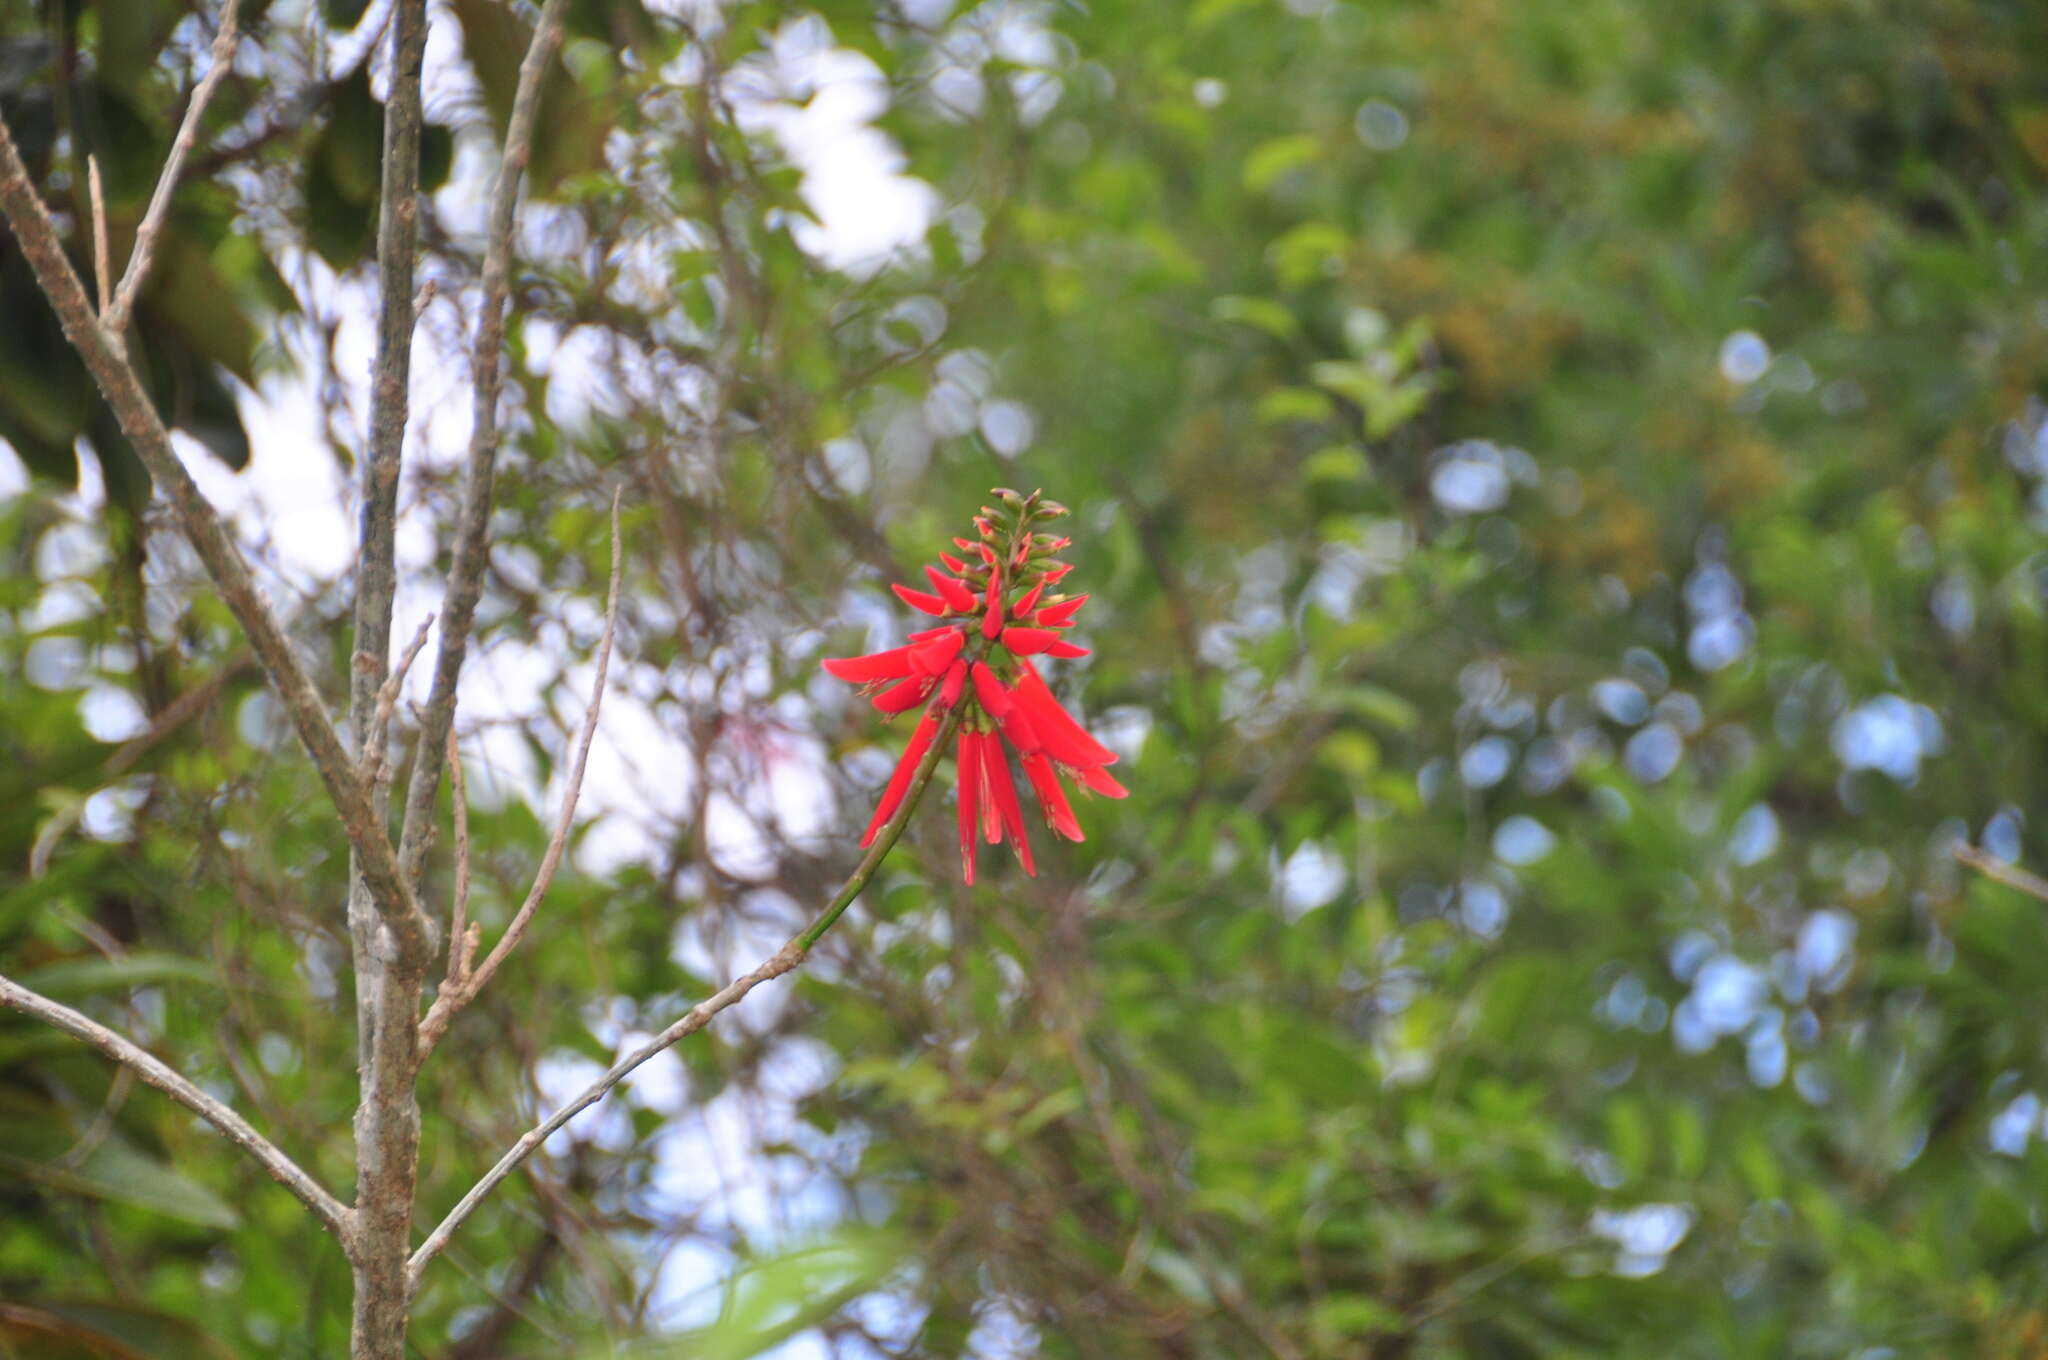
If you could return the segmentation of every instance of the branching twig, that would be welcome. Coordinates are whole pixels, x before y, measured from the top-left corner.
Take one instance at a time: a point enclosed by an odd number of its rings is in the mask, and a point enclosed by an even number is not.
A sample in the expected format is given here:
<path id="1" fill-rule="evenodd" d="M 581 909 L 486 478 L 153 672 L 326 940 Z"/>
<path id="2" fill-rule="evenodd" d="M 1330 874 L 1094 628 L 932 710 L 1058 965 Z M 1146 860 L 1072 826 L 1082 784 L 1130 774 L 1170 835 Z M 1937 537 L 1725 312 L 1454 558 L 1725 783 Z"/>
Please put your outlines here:
<path id="1" fill-rule="evenodd" d="M 453 724 L 457 688 L 488 556 L 488 537 L 498 442 L 497 411 L 502 384 L 504 318 L 509 291 L 513 228 L 522 176 L 528 160 L 543 80 L 561 41 L 567 0 L 547 0 L 521 67 L 500 165 L 492 190 L 482 273 L 482 293 L 473 352 L 473 425 L 465 468 L 463 498 L 441 617 L 441 633 L 431 691 L 421 720 L 422 751 L 440 751 Z M 408 788 L 400 838 L 400 860 L 415 884 L 423 869 L 442 762 L 429 759 L 415 763 Z"/>
<path id="2" fill-rule="evenodd" d="M 719 1013 L 738 1002 L 761 983 L 786 974 L 802 964 L 813 946 L 865 888 L 879 864 L 901 837 L 958 725 L 961 709 L 957 704 L 945 717 L 914 774 L 901 805 L 880 832 L 837 895 L 813 923 L 764 962 L 697 1005 L 642 1046 L 617 1061 L 604 1074 L 555 1113 L 520 1138 L 427 1237 L 408 1263 L 409 1288 L 416 1291 L 425 1268 L 481 1202 L 544 1142 L 579 1113 L 604 1098 L 627 1075 L 680 1040 L 704 1028 Z"/>
<path id="3" fill-rule="evenodd" d="M 2048 880 L 1959 840 L 1952 845 L 1951 854 L 1956 860 L 1994 880 L 2048 904 Z"/>
<path id="4" fill-rule="evenodd" d="M 435 1000 L 420 1025 L 420 1055 L 422 1060 L 432 1051 L 456 1013 L 478 995 L 522 938 L 550 887 L 569 838 L 592 743 L 597 729 L 615 634 L 622 572 L 622 543 L 619 524 L 622 490 L 615 491 L 611 512 L 611 561 L 605 620 L 595 665 L 596 673 L 560 811 L 529 892 L 498 942 L 472 974 L 455 976 L 462 949 L 459 942 L 451 947 L 450 981 Z M 462 901 L 463 887 L 458 888 L 458 902 Z"/>
<path id="5" fill-rule="evenodd" d="M 414 660 L 424 645 L 435 618 L 430 613 L 422 622 L 399 662 L 378 690 L 362 761 L 365 778 L 381 789 L 386 770 L 386 750 L 390 720 L 405 678 Z"/>
<path id="6" fill-rule="evenodd" d="M 0 206 L 47 299 L 155 483 L 168 499 L 175 518 L 245 633 L 319 773 L 385 921 L 403 949 L 428 956 L 433 930 L 398 871 L 398 861 L 375 808 L 290 641 L 263 599 L 229 533 L 172 448 L 169 433 L 134 372 L 99 323 L 44 204 L 31 182 L 5 119 L 0 119 Z"/>
<path id="7" fill-rule="evenodd" d="M 230 681 L 252 668 L 254 659 L 245 651 L 232 657 L 204 681 L 181 694 L 157 715 L 147 730 L 128 740 L 115 750 L 103 767 L 105 776 L 110 780 L 124 775 L 150 751 L 172 733 L 213 704 Z"/>
<path id="8" fill-rule="evenodd" d="M 196 141 L 201 118 L 218 85 L 230 71 L 239 37 L 237 14 L 239 0 L 226 0 L 212 47 L 210 68 L 195 87 L 139 228 L 123 275 L 104 311 L 103 324 L 117 346 L 121 344 L 135 302 L 152 266 L 156 242 L 166 220 L 185 159 Z"/>
<path id="9" fill-rule="evenodd" d="M 86 1042 L 219 1129 L 231 1141 L 256 1160 L 274 1178 L 300 1199 L 331 1232 L 345 1235 L 350 1211 L 307 1173 L 237 1114 L 136 1044 L 78 1012 L 0 976 L 0 1005 L 21 1011 Z"/>

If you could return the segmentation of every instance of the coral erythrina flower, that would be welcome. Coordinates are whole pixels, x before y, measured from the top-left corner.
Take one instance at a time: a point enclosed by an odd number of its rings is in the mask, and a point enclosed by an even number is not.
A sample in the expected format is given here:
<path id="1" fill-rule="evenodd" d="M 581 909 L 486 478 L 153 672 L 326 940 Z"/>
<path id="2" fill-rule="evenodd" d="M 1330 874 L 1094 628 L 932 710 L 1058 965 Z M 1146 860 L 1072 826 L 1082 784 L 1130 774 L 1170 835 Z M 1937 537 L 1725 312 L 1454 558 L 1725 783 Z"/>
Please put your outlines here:
<path id="1" fill-rule="evenodd" d="M 826 659 L 823 667 L 837 678 L 866 687 L 877 710 L 891 716 L 923 707 L 916 727 L 861 841 L 867 847 L 899 810 L 935 737 L 956 707 L 959 820 L 963 873 L 966 883 L 974 882 L 977 840 L 1012 841 L 1026 874 L 1036 872 L 1008 759 L 1013 751 L 1052 830 L 1076 842 L 1085 839 L 1061 781 L 1062 772 L 1089 791 L 1120 799 L 1128 792 L 1106 769 L 1118 756 L 1091 737 L 1054 697 L 1031 658 L 1088 655 L 1064 637 L 1088 596 L 1055 593 L 1071 566 L 1056 559 L 1069 538 L 1033 530 L 1034 524 L 1065 516 L 1065 506 L 998 488 L 999 509 L 984 506 L 974 522 L 978 537 L 953 539 L 960 554 L 939 553 L 941 565 L 923 568 L 929 591 L 896 585 L 893 590 L 909 606 L 943 621 L 896 648 L 860 657 Z"/>

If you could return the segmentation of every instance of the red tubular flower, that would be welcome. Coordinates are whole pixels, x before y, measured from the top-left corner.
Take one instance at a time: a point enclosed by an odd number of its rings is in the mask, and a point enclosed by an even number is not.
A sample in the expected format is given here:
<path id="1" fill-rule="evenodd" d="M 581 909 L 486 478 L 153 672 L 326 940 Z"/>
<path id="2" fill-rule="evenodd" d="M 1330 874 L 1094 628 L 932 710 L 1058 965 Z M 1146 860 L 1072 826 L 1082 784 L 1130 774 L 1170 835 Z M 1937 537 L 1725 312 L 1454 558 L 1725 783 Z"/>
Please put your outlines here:
<path id="1" fill-rule="evenodd" d="M 893 592 L 908 605 L 929 615 L 942 616 L 947 612 L 946 602 L 940 597 L 897 584 L 892 586 Z"/>
<path id="2" fill-rule="evenodd" d="M 978 700 L 983 710 L 999 720 L 1007 716 L 1015 708 L 1015 700 L 990 668 L 983 661 L 976 661 L 972 667 L 972 678 Z"/>
<path id="3" fill-rule="evenodd" d="M 1002 600 L 1002 580 L 999 572 L 991 572 L 983 607 L 985 611 L 982 626 L 983 637 L 990 640 L 995 639 L 1002 628 L 1004 614 Z"/>
<path id="4" fill-rule="evenodd" d="M 1128 796 L 1128 790 L 1101 766 L 1084 766 L 1077 769 L 1077 776 L 1086 787 L 1095 792 L 1112 799 L 1121 799 Z"/>
<path id="5" fill-rule="evenodd" d="M 883 714 L 923 710 L 860 843 L 868 847 L 903 806 L 942 726 L 958 724 L 954 747 L 963 879 L 973 884 L 979 843 L 1012 842 L 1026 875 L 1037 869 L 1009 760 L 1013 749 L 1052 833 L 1073 841 L 1085 839 L 1061 775 L 1086 791 L 1113 799 L 1128 796 L 1125 787 L 1106 770 L 1118 756 L 1091 736 L 1054 696 L 1029 657 L 1081 657 L 1089 652 L 1062 637 L 1089 596 L 1045 596 L 1073 567 L 1052 559 L 1070 540 L 1031 529 L 1069 512 L 1037 495 L 997 490 L 1002 507 L 984 506 L 973 522 L 980 537 L 952 539 L 962 555 L 938 554 L 949 574 L 929 565 L 922 569 L 933 594 L 898 584 L 891 588 L 909 607 L 951 622 L 911 633 L 906 645 L 864 656 L 826 659 L 822 665 L 833 676 L 863 687 Z"/>
<path id="6" fill-rule="evenodd" d="M 1033 622 L 1040 627 L 1053 628 L 1067 625 L 1079 609 L 1090 597 L 1084 594 L 1050 604 L 1039 610 Z"/>
<path id="7" fill-rule="evenodd" d="M 963 647 L 965 640 L 964 634 L 957 627 L 943 630 L 936 636 L 911 648 L 910 660 L 914 671 L 927 675 L 941 675 L 948 669 Z"/>
<path id="8" fill-rule="evenodd" d="M 1042 750 L 1042 743 L 1034 727 L 1019 707 L 1013 706 L 999 721 L 1003 735 L 1021 755 L 1035 754 Z"/>
<path id="9" fill-rule="evenodd" d="M 928 710 L 921 719 L 904 751 L 860 842 L 862 849 L 870 845 L 882 827 L 898 809 L 914 775 L 939 726 L 939 718 Z"/>
<path id="10" fill-rule="evenodd" d="M 1042 754 L 1023 755 L 1021 762 L 1034 788 L 1048 824 L 1058 833 L 1075 842 L 1086 840 L 1050 761 Z"/>
<path id="11" fill-rule="evenodd" d="M 954 613 L 972 613 L 975 609 L 975 595 L 961 581 L 940 572 L 935 568 L 927 566 L 924 570 L 927 578 L 939 595 Z"/>
<path id="12" fill-rule="evenodd" d="M 1077 769 L 1115 763 L 1117 756 L 1090 736 L 1059 704 L 1029 661 L 1022 661 L 1019 681 L 1012 692 L 1044 743 L 1048 754 L 1061 763 Z"/>
<path id="13" fill-rule="evenodd" d="M 898 682 L 875 697 L 873 703 L 878 711 L 891 715 L 905 712 L 922 702 L 928 697 L 936 683 L 935 677 L 928 675 L 915 675 Z"/>
<path id="14" fill-rule="evenodd" d="M 907 646 L 861 657 L 845 658 L 828 658 L 822 663 L 825 670 L 837 678 L 856 684 L 867 684 L 886 679 L 901 678 L 912 674 L 911 648 Z"/>
<path id="15" fill-rule="evenodd" d="M 971 886 L 974 881 L 977 848 L 978 796 L 981 782 L 978 740 L 979 735 L 970 728 L 962 728 L 956 749 L 958 822 L 964 884 Z"/>
<path id="16" fill-rule="evenodd" d="M 1006 649 L 1019 656 L 1034 655 L 1045 652 L 1059 641 L 1057 634 L 1049 630 L 1012 625 L 1001 629 L 1001 642 Z"/>
<path id="17" fill-rule="evenodd" d="M 993 736 L 986 736 L 981 744 L 986 780 L 987 791 L 992 793 L 995 807 L 1000 817 L 1001 829 L 1006 832 L 1014 844 L 1023 870 L 1029 876 L 1035 876 L 1035 865 L 1023 823 L 1020 806 L 1001 741 Z"/>

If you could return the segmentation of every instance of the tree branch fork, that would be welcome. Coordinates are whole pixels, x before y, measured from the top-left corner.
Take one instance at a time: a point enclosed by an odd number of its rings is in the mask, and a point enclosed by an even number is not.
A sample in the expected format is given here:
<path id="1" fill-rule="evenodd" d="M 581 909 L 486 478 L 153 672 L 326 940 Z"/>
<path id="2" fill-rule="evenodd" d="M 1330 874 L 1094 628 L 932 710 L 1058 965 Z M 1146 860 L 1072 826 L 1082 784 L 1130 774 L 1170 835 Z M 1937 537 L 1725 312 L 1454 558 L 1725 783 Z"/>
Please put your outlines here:
<path id="1" fill-rule="evenodd" d="M 340 1242 L 356 1276 L 355 1358 L 395 1360 L 404 1353 L 406 1313 L 426 1267 L 494 1189 L 558 1131 L 652 1057 L 699 1030 L 758 986 L 795 970 L 871 879 L 921 801 L 960 714 L 949 712 L 897 810 L 836 895 L 807 928 L 756 967 L 702 1000 L 516 1141 L 414 1250 L 410 1249 L 419 1128 L 415 1091 L 420 1065 L 520 943 L 545 898 L 566 847 L 602 702 L 615 636 L 622 570 L 619 497 L 612 504 L 611 574 L 595 676 L 561 809 L 529 892 L 491 952 L 474 964 L 478 926 L 464 921 L 469 873 L 466 811 L 454 725 L 456 691 L 487 558 L 514 220 L 543 80 L 561 42 L 567 0 L 547 0 L 522 65 L 490 207 L 474 353 L 475 414 L 438 649 L 398 839 L 389 836 L 386 738 L 400 683 L 427 636 L 423 625 L 395 671 L 390 666 L 391 567 L 389 550 L 413 326 L 420 57 L 424 47 L 425 0 L 398 0 L 391 35 L 395 76 L 386 121 L 384 206 L 378 241 L 382 299 L 358 570 L 357 638 L 349 669 L 355 751 L 348 750 L 296 648 L 262 594 L 234 538 L 185 468 L 128 355 L 124 334 L 149 273 L 174 192 L 212 95 L 231 68 L 240 35 L 236 0 L 224 0 L 207 71 L 194 88 L 127 262 L 117 281 L 110 263 L 101 194 L 94 192 L 91 231 L 99 307 L 95 308 L 4 119 L 0 117 L 0 210 L 62 326 L 233 616 L 319 774 L 348 844 L 354 869 L 350 923 L 359 971 L 363 1096 L 356 1120 L 357 1202 L 347 1205 L 235 1111 L 132 1040 L 74 1009 L 0 976 L 0 1003 L 83 1041 L 213 1126 L 288 1191 Z M 442 768 L 456 795 L 456 881 L 445 979 L 423 1017 L 418 1010 L 423 981 L 439 948 L 439 929 L 419 900 Z"/>

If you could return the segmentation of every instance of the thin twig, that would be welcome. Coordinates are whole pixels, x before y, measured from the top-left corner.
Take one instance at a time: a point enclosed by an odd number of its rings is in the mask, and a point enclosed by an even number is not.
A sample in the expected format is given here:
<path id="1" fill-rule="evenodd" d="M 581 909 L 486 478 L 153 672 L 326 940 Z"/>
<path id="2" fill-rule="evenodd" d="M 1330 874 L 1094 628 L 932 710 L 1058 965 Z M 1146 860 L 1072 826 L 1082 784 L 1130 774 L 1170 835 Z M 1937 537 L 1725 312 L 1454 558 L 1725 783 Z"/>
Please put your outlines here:
<path id="1" fill-rule="evenodd" d="M 756 986 L 798 968 L 819 939 L 859 895 L 902 834 L 920 801 L 959 723 L 962 706 L 956 705 L 944 718 L 916 770 L 902 802 L 829 905 L 812 924 L 757 967 L 698 1004 L 642 1046 L 614 1063 L 601 1077 L 515 1143 L 428 1236 L 408 1262 L 409 1290 L 416 1291 L 425 1268 L 479 1204 L 547 1139 L 585 1109 L 603 1099 L 628 1074 L 680 1040 L 704 1028 L 717 1014 L 740 1001 Z"/>
<path id="2" fill-rule="evenodd" d="M 205 680 L 178 696 L 158 714 L 147 730 L 124 743 L 104 762 L 103 771 L 108 779 L 117 778 L 132 769 L 146 754 L 179 728 L 212 705 L 229 682 L 254 667 L 254 658 L 245 651 L 233 656 Z"/>
<path id="3" fill-rule="evenodd" d="M 621 490 L 615 491 L 611 511 L 611 564 L 604 625 L 598 650 L 592 690 L 569 775 L 565 795 L 549 841 L 529 892 L 497 943 L 475 971 L 443 988 L 421 1023 L 421 1059 L 431 1052 L 456 1014 L 479 994 L 522 938 L 551 885 L 569 838 L 590 751 L 596 734 L 614 640 L 622 574 L 622 541 L 620 532 Z M 458 904 L 466 894 L 458 888 Z"/>
<path id="4" fill-rule="evenodd" d="M 449 935 L 448 986 L 459 987 L 469 971 L 476 942 L 475 930 L 466 923 L 471 877 L 470 842 L 467 796 L 457 735 L 451 726 L 446 750 L 453 807 L 455 864 L 453 903 Z"/>
<path id="5" fill-rule="evenodd" d="M 135 302 L 151 268 L 157 239 L 167 218 L 183 164 L 196 142 L 201 118 L 217 87 L 230 71 L 240 35 L 237 20 L 238 0 L 226 0 L 212 47 L 210 68 L 195 87 L 139 228 L 127 266 L 104 313 L 104 326 L 117 345 L 121 344 Z"/>
<path id="6" fill-rule="evenodd" d="M 1959 840 L 1952 845 L 1951 854 L 1956 860 L 1996 881 L 2044 902 L 2048 902 L 2048 880 Z"/>
<path id="7" fill-rule="evenodd" d="M 432 688 L 421 721 L 422 751 L 440 750 L 453 723 L 458 683 L 487 563 L 498 444 L 497 410 L 502 388 L 504 319 L 509 295 L 514 225 L 522 175 L 529 159 L 543 80 L 561 41 L 567 0 L 547 0 L 522 63 L 501 159 L 492 191 L 481 280 L 482 290 L 473 351 L 473 425 L 465 467 L 463 496 L 441 616 L 442 624 Z M 424 868 L 443 762 L 429 759 L 416 762 L 408 787 L 400 837 L 400 859 L 411 881 L 418 882 Z"/>
<path id="8" fill-rule="evenodd" d="M 386 750 L 390 720 L 406 675 L 425 642 L 435 618 L 430 613 L 422 622 L 399 662 L 378 690 L 362 761 L 365 777 L 383 786 L 381 781 L 387 772 Z"/>
<path id="9" fill-rule="evenodd" d="M 345 1206 L 235 1112 L 136 1044 L 78 1012 L 0 976 L 0 1005 L 21 1011 L 89 1044 L 219 1129 L 231 1141 L 257 1161 L 274 1178 L 299 1198 L 331 1232 L 345 1236 L 350 1213 Z"/>
<path id="10" fill-rule="evenodd" d="M 71 1148 L 55 1161 L 55 1165 L 69 1171 L 82 1166 L 113 1129 L 114 1120 L 125 1104 L 136 1077 L 134 1069 L 125 1065 L 120 1065 L 101 1105 Z"/>
<path id="11" fill-rule="evenodd" d="M 242 627 L 320 775 L 384 919 L 404 952 L 429 958 L 433 929 L 399 872 L 397 858 L 369 796 L 290 640 L 262 597 L 229 533 L 174 451 L 168 431 L 137 377 L 98 321 L 39 193 L 35 190 L 4 117 L 0 119 L 0 208 L 67 336 L 92 375 L 223 599 Z"/>
<path id="12" fill-rule="evenodd" d="M 109 239 L 102 177 L 97 155 L 89 154 L 87 158 L 89 194 L 92 219 L 93 252 L 98 298 L 101 315 L 105 316 L 113 294 Z"/>

